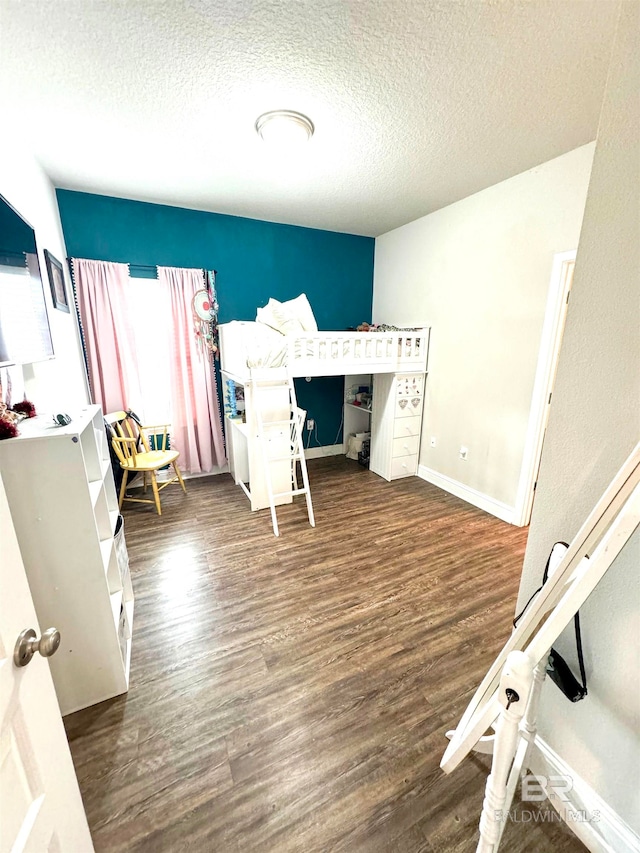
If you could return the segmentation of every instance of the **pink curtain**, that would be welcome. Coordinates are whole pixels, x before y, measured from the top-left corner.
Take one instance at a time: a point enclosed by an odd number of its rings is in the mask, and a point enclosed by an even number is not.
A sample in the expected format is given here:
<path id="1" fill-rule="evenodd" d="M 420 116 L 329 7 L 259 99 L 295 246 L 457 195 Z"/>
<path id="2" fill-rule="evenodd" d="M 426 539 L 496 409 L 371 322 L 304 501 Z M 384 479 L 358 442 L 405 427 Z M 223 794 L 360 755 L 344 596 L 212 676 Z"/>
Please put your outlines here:
<path id="1" fill-rule="evenodd" d="M 180 451 L 181 466 L 190 473 L 209 473 L 215 465 L 222 466 L 226 461 L 216 385 L 210 354 L 198 347 L 194 333 L 192 301 L 195 292 L 203 288 L 205 283 L 202 270 L 158 267 L 159 285 L 167 288 L 170 295 L 173 325 L 173 334 L 171 364 L 172 445 Z"/>
<path id="2" fill-rule="evenodd" d="M 90 380 L 94 401 L 101 405 L 104 413 L 127 409 L 137 386 L 137 379 L 134 341 L 127 301 L 127 289 L 129 285 L 129 269 L 127 264 L 81 259 L 72 259 L 73 269 L 85 334 Z"/>

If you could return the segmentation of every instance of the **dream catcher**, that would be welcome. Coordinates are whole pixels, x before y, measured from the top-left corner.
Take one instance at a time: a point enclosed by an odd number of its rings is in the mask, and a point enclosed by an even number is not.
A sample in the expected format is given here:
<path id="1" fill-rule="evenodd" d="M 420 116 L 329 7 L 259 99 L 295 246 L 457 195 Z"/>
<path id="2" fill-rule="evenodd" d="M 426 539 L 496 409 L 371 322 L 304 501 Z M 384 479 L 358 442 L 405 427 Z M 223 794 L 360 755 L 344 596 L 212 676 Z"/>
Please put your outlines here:
<path id="1" fill-rule="evenodd" d="M 215 286 L 215 271 L 206 271 L 205 276 L 205 287 L 195 292 L 192 301 L 192 308 L 194 324 L 194 332 L 196 340 L 203 352 L 208 351 L 214 355 L 218 354 L 218 305 Z"/>

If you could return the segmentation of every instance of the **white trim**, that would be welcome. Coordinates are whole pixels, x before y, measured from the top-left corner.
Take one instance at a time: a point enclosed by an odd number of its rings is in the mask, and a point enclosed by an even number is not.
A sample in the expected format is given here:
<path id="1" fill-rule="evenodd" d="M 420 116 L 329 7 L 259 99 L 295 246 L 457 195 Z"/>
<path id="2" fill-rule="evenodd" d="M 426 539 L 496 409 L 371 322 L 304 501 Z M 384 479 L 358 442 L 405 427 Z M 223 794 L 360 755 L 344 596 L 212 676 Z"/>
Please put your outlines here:
<path id="1" fill-rule="evenodd" d="M 344 454 L 344 447 L 342 443 L 328 446 L 321 446 L 304 448 L 304 454 L 306 459 L 311 459 Z"/>
<path id="2" fill-rule="evenodd" d="M 521 470 L 516 498 L 513 523 L 520 527 L 529 524 L 534 496 L 534 486 L 538 472 L 546 423 L 549 395 L 553 389 L 558 358 L 566 319 L 567 297 L 572 280 L 567 274 L 568 266 L 576 259 L 576 249 L 555 254 L 552 268 L 531 403 Z"/>
<path id="3" fill-rule="evenodd" d="M 226 463 L 222 466 L 216 467 L 211 472 L 190 473 L 181 471 L 182 475 L 185 480 L 205 477 L 214 476 L 225 473 L 229 473 L 228 463 Z"/>
<path id="4" fill-rule="evenodd" d="M 418 465 L 417 476 L 449 493 L 454 495 L 508 523 L 514 524 L 515 508 L 491 497 L 443 474 L 437 472 L 423 465 Z"/>
<path id="5" fill-rule="evenodd" d="M 530 754 L 529 768 L 534 774 L 548 777 L 556 775 L 569 776 L 574 783 L 566 802 L 561 799 L 552 786 L 547 791 L 549 800 L 566 823 L 591 853 L 638 853 L 640 849 L 640 838 L 628 824 L 541 738 L 537 736 Z M 588 816 L 598 814 L 599 821 L 579 821 L 566 819 L 569 811 L 576 813 L 583 812 Z"/>

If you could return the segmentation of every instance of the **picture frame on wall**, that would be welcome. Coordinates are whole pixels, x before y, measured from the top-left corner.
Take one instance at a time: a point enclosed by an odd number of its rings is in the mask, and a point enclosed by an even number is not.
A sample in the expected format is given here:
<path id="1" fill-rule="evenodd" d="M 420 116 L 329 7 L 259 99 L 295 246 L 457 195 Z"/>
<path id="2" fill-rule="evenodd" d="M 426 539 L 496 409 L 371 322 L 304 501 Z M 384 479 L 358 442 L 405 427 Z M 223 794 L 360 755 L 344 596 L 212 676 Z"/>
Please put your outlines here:
<path id="1" fill-rule="evenodd" d="M 62 264 L 45 248 L 44 252 L 46 264 L 52 295 L 53 305 L 56 309 L 70 313 L 68 298 L 63 269 Z"/>

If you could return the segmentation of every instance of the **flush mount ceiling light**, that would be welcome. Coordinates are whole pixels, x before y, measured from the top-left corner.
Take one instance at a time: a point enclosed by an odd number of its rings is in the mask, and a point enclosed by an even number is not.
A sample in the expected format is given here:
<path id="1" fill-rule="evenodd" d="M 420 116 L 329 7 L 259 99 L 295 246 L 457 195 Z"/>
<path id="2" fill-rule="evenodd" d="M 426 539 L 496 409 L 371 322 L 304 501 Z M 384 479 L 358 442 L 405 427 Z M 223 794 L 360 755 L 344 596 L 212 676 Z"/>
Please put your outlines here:
<path id="1" fill-rule="evenodd" d="M 255 126 L 257 132 L 263 141 L 283 145 L 297 144 L 308 141 L 314 133 L 314 126 L 311 120 L 306 116 L 297 112 L 286 110 L 277 110 L 263 113 L 257 120 Z"/>

